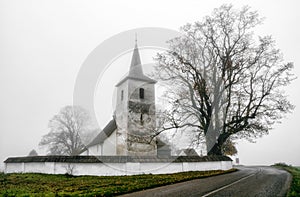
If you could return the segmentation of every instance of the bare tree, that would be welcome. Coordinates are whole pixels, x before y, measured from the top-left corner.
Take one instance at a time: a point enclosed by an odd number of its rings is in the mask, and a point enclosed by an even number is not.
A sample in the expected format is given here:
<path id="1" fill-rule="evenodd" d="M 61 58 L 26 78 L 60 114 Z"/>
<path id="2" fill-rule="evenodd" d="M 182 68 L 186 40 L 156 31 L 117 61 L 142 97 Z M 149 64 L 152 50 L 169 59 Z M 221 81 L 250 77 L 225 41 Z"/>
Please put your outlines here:
<path id="1" fill-rule="evenodd" d="M 66 171 L 65 175 L 69 176 L 73 176 L 74 174 L 75 169 L 76 169 L 75 165 L 71 163 L 66 163 L 68 164 L 64 165 L 64 167 Z"/>
<path id="2" fill-rule="evenodd" d="M 205 137 L 208 155 L 223 155 L 222 146 L 228 139 L 245 138 L 250 140 L 268 133 L 274 123 L 281 119 L 286 113 L 290 112 L 293 108 L 283 91 L 283 87 L 289 84 L 294 78 L 291 72 L 293 63 L 284 63 L 281 52 L 275 48 L 274 40 L 269 36 L 254 38 L 254 28 L 263 21 L 255 11 L 246 6 L 239 10 L 235 10 L 231 5 L 224 5 L 214 10 L 211 16 L 204 17 L 203 21 L 185 25 L 181 28 L 183 35 L 169 41 L 169 51 L 157 55 L 158 66 L 155 74 L 160 81 L 164 81 L 169 87 L 164 97 L 170 100 L 170 105 L 164 112 L 163 125 L 157 132 L 159 133 L 166 130 L 176 128 L 191 128 L 197 133 L 198 139 Z"/>
<path id="3" fill-rule="evenodd" d="M 81 140 L 86 138 L 87 134 L 90 135 L 91 131 L 95 131 L 95 129 L 91 129 L 91 124 L 89 115 L 86 110 L 78 106 L 66 106 L 60 110 L 60 112 L 51 119 L 48 126 L 50 128 L 50 132 L 44 136 L 39 144 L 41 146 L 47 146 L 48 148 L 49 154 L 56 155 L 75 155 L 79 153 L 84 147 L 83 140 Z"/>

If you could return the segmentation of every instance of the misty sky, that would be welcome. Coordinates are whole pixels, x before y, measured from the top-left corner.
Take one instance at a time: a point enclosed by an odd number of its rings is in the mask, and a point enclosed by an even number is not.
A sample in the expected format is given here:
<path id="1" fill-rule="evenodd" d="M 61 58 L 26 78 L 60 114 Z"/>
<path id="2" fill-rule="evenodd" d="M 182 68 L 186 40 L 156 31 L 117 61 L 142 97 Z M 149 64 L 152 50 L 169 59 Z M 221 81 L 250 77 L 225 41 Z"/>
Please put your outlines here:
<path id="1" fill-rule="evenodd" d="M 300 15 L 300 2 L 296 0 L 264 0 L 241 1 L 213 0 L 209 1 L 195 0 L 178 1 L 174 0 L 158 0 L 148 1 L 134 0 L 90 1 L 68 0 L 29 1 L 21 0 L 0 0 L 0 140 L 0 163 L 10 156 L 20 156 L 27 155 L 33 148 L 40 152 L 38 144 L 42 136 L 49 132 L 47 126 L 49 120 L 64 106 L 72 104 L 73 100 L 73 91 L 77 75 L 83 62 L 94 49 L 105 40 L 118 33 L 135 28 L 146 27 L 162 27 L 176 30 L 188 22 L 194 22 L 211 13 L 213 9 L 224 3 L 231 3 L 237 8 L 249 4 L 253 10 L 258 10 L 259 14 L 265 18 L 264 24 L 255 30 L 256 35 L 272 35 L 276 41 L 277 47 L 283 51 L 285 62 L 295 62 L 295 75 L 300 76 L 300 29 L 299 25 Z M 254 144 L 241 140 L 238 145 L 238 155 L 242 164 L 271 164 L 275 162 L 284 162 L 295 165 L 300 165 L 300 136 L 299 121 L 300 113 L 299 109 L 300 103 L 299 80 L 298 78 L 287 89 L 290 99 L 296 106 L 295 111 L 282 120 L 282 124 L 277 124 L 269 135 L 257 140 Z M 122 58 L 129 61 L 126 69 L 122 68 L 116 76 L 123 76 L 129 65 L 130 56 Z M 107 107 L 107 116 L 100 122 L 107 122 L 111 117 L 112 109 Z M 112 95 L 114 89 L 110 88 L 104 95 Z M 95 104 L 99 110 L 101 104 Z M 106 106 L 112 106 L 110 97 L 110 103 Z"/>

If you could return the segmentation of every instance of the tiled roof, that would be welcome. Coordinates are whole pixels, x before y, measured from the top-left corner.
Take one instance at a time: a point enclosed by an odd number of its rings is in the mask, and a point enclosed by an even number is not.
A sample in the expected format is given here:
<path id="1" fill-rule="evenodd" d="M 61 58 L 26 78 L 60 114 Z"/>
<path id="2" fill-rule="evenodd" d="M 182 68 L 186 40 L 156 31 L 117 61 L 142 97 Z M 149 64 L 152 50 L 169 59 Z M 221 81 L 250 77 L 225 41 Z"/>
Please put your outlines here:
<path id="1" fill-rule="evenodd" d="M 196 149 L 189 148 L 187 149 L 185 149 L 183 150 L 186 155 L 189 156 L 198 156 L 198 153 L 194 150 Z"/>
<path id="2" fill-rule="evenodd" d="M 156 141 L 157 146 L 165 146 L 168 144 L 162 140 L 158 137 L 157 136 Z"/>
<path id="3" fill-rule="evenodd" d="M 115 119 L 112 119 L 98 135 L 86 146 L 87 148 L 98 144 L 102 144 L 117 128 L 117 127 Z"/>
<path id="4" fill-rule="evenodd" d="M 51 162 L 74 163 L 124 163 L 128 162 L 139 163 L 137 162 L 144 163 L 173 162 L 173 163 L 186 162 L 199 162 L 222 161 L 233 161 L 229 157 L 225 156 L 202 156 L 204 157 L 196 156 L 157 156 L 149 157 L 143 156 L 145 157 L 131 156 L 28 156 L 26 157 L 11 157 L 5 160 L 4 163 L 14 163 L 45 162 Z"/>
<path id="5" fill-rule="evenodd" d="M 144 75 L 141 62 L 140 56 L 137 44 L 135 44 L 135 46 L 132 57 L 131 62 L 129 73 L 126 77 L 121 80 L 116 86 L 118 86 L 128 79 L 138 80 L 143 81 L 149 83 L 154 83 L 158 82 L 150 78 L 145 75 Z"/>

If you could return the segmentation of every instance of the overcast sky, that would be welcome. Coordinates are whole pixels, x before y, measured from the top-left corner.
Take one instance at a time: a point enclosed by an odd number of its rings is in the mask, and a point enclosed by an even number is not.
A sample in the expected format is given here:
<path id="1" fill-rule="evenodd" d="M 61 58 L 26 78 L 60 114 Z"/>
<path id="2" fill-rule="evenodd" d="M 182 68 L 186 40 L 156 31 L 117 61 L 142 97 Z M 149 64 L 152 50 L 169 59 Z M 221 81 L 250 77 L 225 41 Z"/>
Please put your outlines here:
<path id="1" fill-rule="evenodd" d="M 208 1 L 196 0 L 186 0 L 182 1 L 170 0 L 154 0 L 150 1 L 132 0 L 89 1 L 67 0 L 32 1 L 18 0 L 0 0 L 0 140 L 0 162 L 11 156 L 20 156 L 27 155 L 33 148 L 39 151 L 38 144 L 42 136 L 49 132 L 47 127 L 49 119 L 58 112 L 64 106 L 72 104 L 75 81 L 82 64 L 89 54 L 101 43 L 112 36 L 121 32 L 140 27 L 162 27 L 176 30 L 188 22 L 194 22 L 211 13 L 213 9 L 224 3 L 231 3 L 237 8 L 249 4 L 254 10 L 258 10 L 261 16 L 266 18 L 263 25 L 255 32 L 259 35 L 272 35 L 276 41 L 277 45 L 283 52 L 285 61 L 295 62 L 295 75 L 300 76 L 300 30 L 299 26 L 300 14 L 300 2 L 296 0 L 262 0 L 242 1 L 212 0 Z M 299 109 L 300 103 L 299 78 L 287 90 L 290 96 L 290 100 L 296 105 L 296 109 L 271 131 L 269 135 L 257 140 L 254 144 L 244 141 L 238 143 L 239 158 L 242 164 L 271 164 L 275 162 L 285 162 L 289 164 L 300 165 L 300 136 L 299 121 L 300 113 Z M 107 117 L 103 118 L 103 122 L 107 121 L 111 116 L 108 109 Z M 119 76 L 123 76 L 126 69 L 120 69 Z M 124 56 L 123 61 L 129 61 L 130 57 Z M 110 91 L 105 94 L 111 95 Z M 113 106 L 110 101 L 109 106 Z"/>

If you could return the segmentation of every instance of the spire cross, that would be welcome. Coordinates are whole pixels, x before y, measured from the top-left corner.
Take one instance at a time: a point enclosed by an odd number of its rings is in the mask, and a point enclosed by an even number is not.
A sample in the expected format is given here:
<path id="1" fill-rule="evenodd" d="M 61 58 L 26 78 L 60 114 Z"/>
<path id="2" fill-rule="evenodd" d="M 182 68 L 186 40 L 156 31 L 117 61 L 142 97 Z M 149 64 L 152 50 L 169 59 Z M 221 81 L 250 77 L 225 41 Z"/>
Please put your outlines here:
<path id="1" fill-rule="evenodd" d="M 137 46 L 137 33 L 135 33 L 135 43 Z"/>

